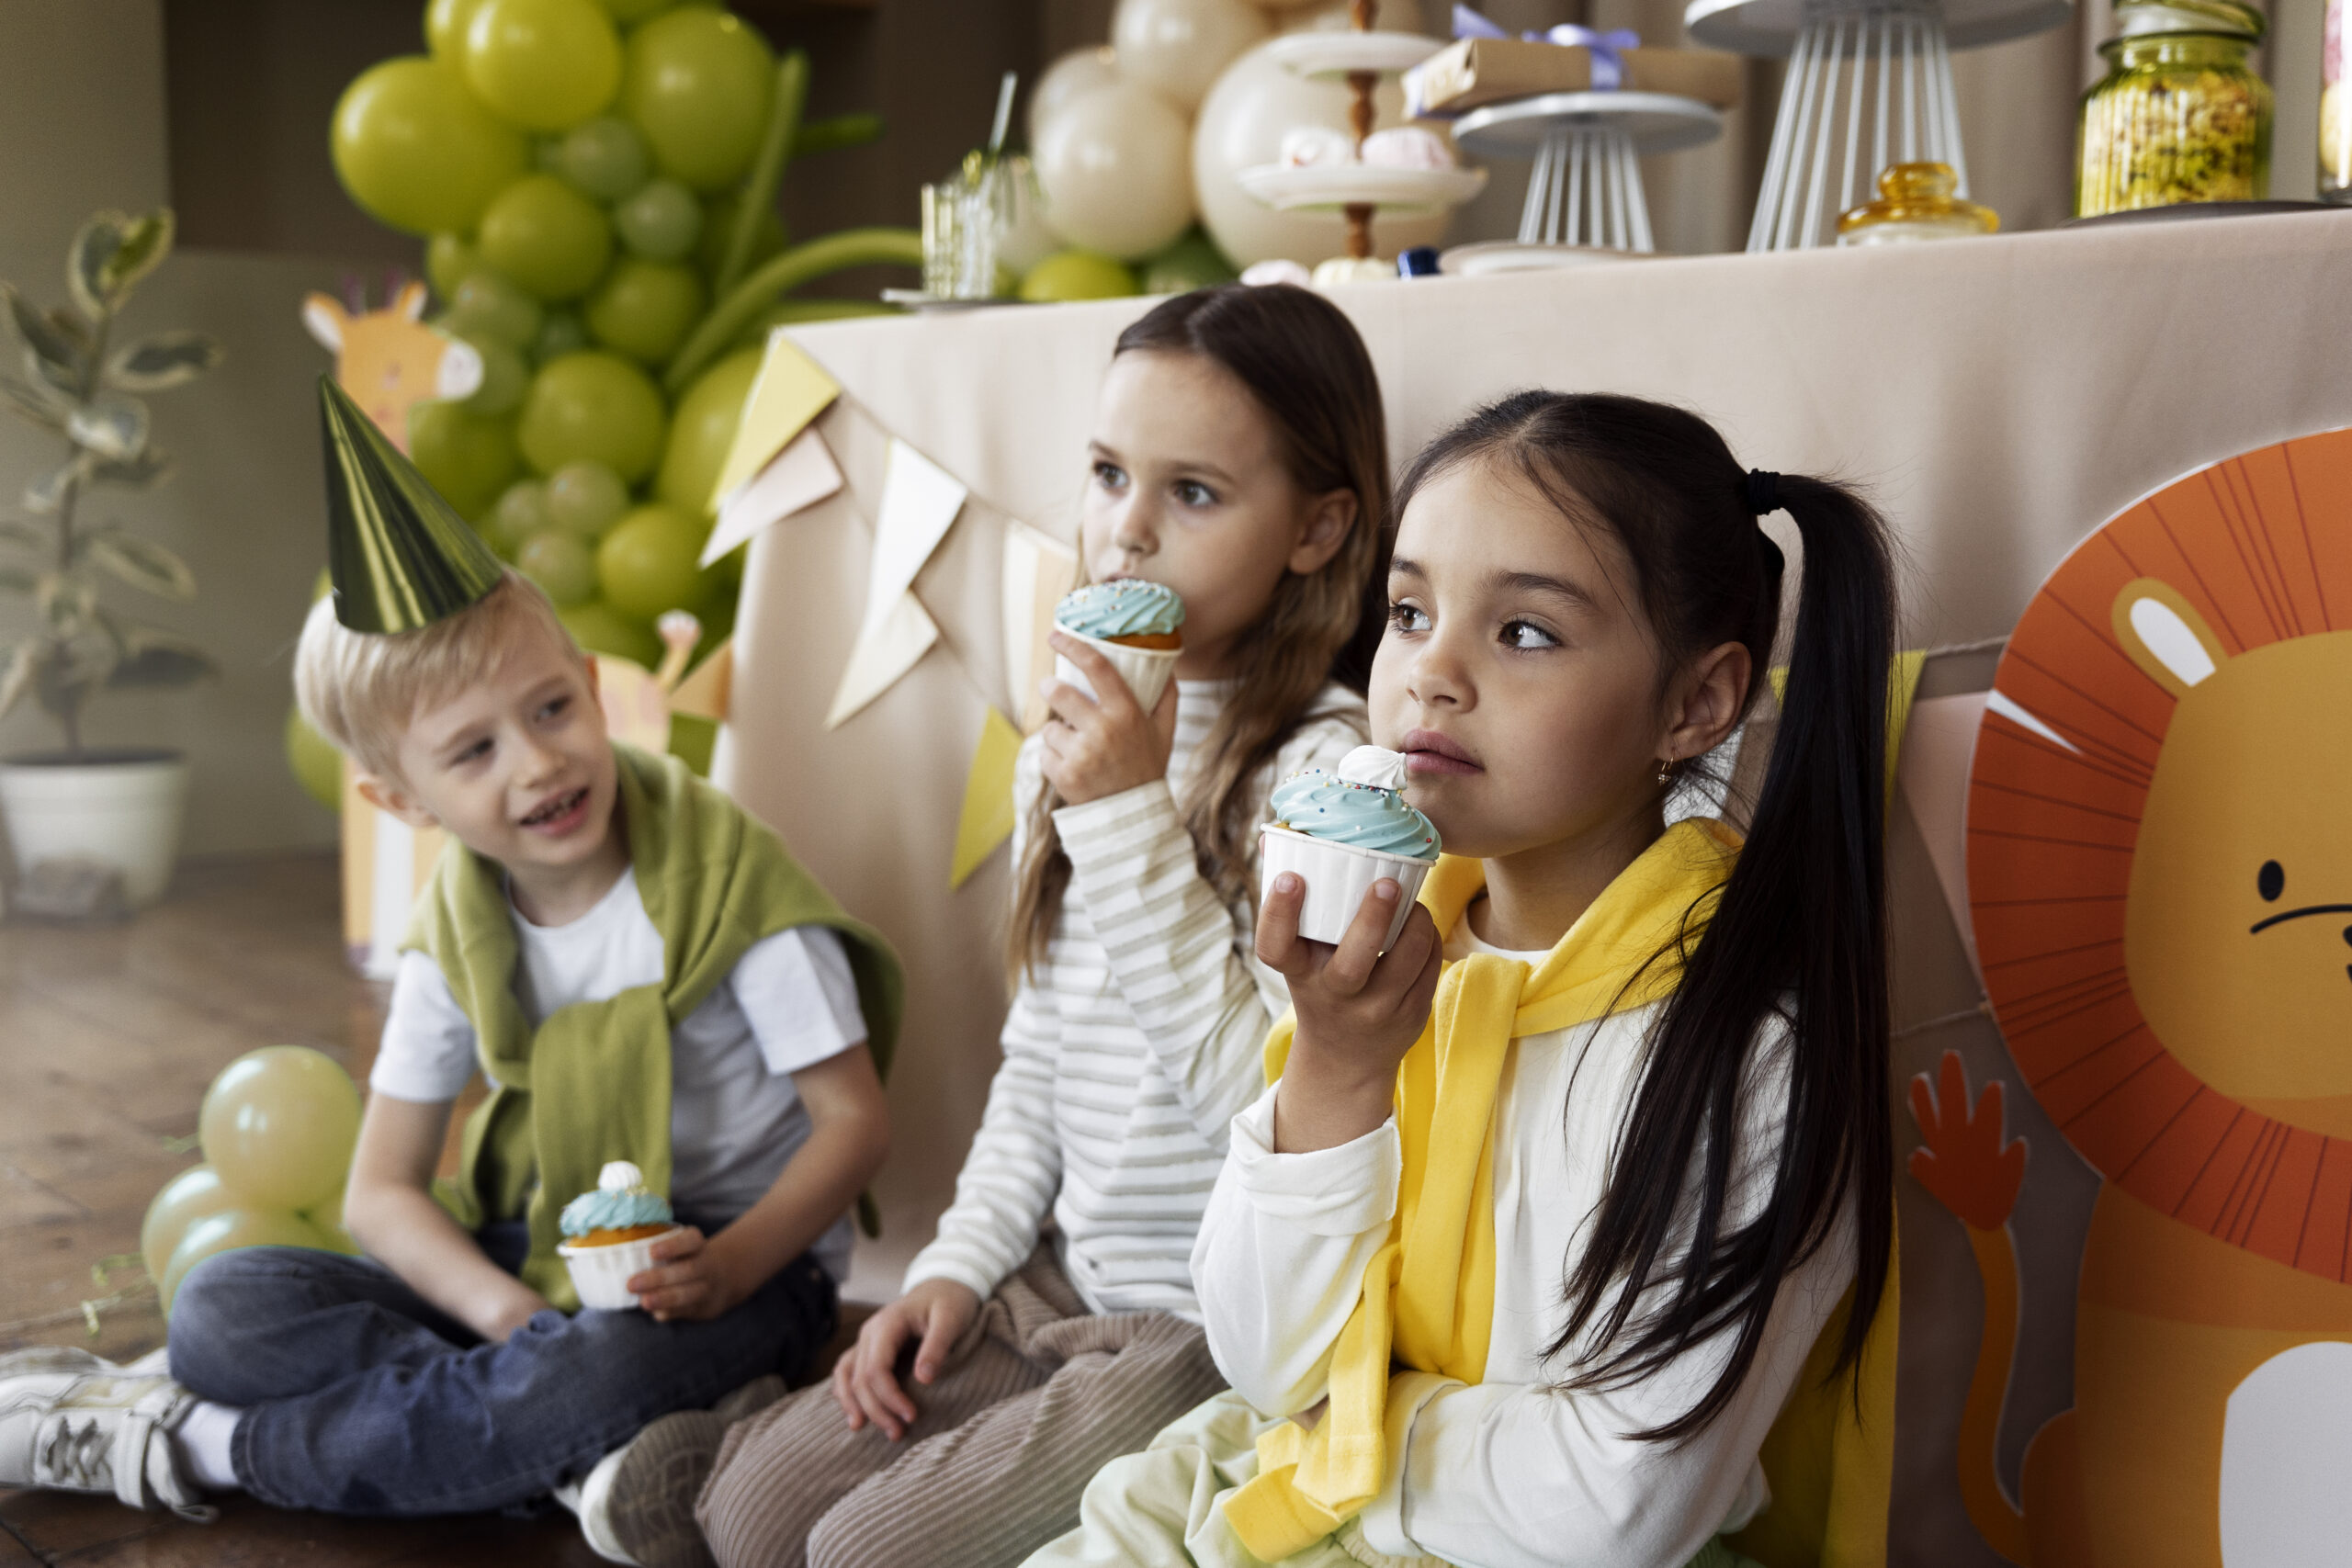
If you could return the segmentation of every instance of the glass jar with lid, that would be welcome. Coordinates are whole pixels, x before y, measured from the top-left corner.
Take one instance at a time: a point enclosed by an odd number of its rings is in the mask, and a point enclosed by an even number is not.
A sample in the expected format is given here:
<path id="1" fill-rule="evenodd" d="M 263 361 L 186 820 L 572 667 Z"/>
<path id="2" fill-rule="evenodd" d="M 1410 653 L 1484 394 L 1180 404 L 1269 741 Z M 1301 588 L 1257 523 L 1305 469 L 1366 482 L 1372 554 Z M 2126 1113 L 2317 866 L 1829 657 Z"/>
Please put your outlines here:
<path id="1" fill-rule="evenodd" d="M 1878 176 L 1879 198 L 1852 209 L 1838 216 L 1837 244 L 1842 247 L 1890 244 L 1978 236 L 1997 231 L 1998 217 L 1991 209 L 1956 196 L 1958 177 L 1951 166 L 1939 161 L 1893 164 Z"/>
<path id="2" fill-rule="evenodd" d="M 2247 54 L 2266 28 L 2262 14 L 2237 0 L 2118 0 L 2118 37 L 2099 46 L 2109 71 L 2082 99 L 2075 205 L 2077 217 L 2182 203 L 2264 199 L 2267 195 L 2272 112 L 2272 92 L 2248 64 Z"/>

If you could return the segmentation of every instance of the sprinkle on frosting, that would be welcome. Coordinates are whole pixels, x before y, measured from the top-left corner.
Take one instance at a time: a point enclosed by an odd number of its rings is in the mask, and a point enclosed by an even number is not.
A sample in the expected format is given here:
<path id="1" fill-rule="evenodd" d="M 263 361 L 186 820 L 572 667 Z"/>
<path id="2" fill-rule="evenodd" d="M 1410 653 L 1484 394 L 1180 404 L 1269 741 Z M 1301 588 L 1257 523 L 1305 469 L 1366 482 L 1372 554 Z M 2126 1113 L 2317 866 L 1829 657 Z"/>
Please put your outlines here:
<path id="1" fill-rule="evenodd" d="M 596 1231 L 673 1222 L 669 1201 L 648 1188 L 641 1170 L 630 1161 L 606 1162 L 600 1171 L 597 1190 L 574 1198 L 561 1212 L 559 1227 L 565 1236 L 579 1236 Z"/>
<path id="2" fill-rule="evenodd" d="M 1056 609 L 1056 622 L 1066 631 L 1100 638 L 1175 633 L 1183 624 L 1184 609 L 1181 597 L 1166 585 L 1139 579 L 1116 579 L 1079 587 L 1061 600 Z"/>
<path id="3" fill-rule="evenodd" d="M 1343 758 L 1338 773 L 1310 768 L 1285 780 L 1272 792 L 1272 806 L 1276 825 L 1321 840 L 1412 859 L 1435 860 L 1441 849 L 1440 837 L 1428 818 L 1402 799 L 1406 763 L 1401 754 L 1375 747 L 1359 747 Z"/>

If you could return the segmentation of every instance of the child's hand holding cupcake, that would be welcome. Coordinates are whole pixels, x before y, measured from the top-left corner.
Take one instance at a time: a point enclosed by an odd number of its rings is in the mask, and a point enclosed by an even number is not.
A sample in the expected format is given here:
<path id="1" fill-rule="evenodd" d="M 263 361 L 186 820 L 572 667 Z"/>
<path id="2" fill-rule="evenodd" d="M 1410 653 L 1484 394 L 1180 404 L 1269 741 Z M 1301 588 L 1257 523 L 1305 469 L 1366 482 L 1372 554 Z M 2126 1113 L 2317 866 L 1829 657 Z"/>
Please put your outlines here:
<path id="1" fill-rule="evenodd" d="M 1064 803 L 1075 805 L 1104 797 L 1164 776 L 1172 749 L 1177 703 L 1171 675 L 1182 650 L 1182 600 L 1164 585 L 1137 579 L 1117 579 L 1076 589 L 1058 604 L 1050 642 L 1057 654 L 1056 678 L 1042 685 L 1053 714 L 1044 731 L 1042 770 Z"/>

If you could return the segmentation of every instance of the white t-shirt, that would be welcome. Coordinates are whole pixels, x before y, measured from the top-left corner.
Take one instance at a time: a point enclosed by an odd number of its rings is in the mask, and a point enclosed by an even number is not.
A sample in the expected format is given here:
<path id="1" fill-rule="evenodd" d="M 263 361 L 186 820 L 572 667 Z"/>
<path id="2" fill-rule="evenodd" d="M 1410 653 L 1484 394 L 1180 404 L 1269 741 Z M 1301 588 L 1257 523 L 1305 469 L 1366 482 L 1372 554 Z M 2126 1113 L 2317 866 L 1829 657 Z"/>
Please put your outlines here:
<path id="1" fill-rule="evenodd" d="M 866 1039 L 853 974 L 840 937 L 822 926 L 781 931 L 748 948 L 729 977 L 672 1031 L 672 1202 L 680 1213 L 709 1224 L 731 1221 L 763 1196 L 810 1133 L 810 1122 L 788 1075 L 834 1056 Z M 665 978 L 665 945 L 645 911 L 634 874 L 627 872 L 586 915 L 560 927 L 537 927 L 512 910 L 520 953 L 513 988 L 532 1027 L 565 1005 L 600 1000 Z M 430 955 L 412 950 L 401 954 L 370 1089 L 394 1099 L 427 1104 L 454 1100 L 477 1071 L 477 1033 Z M 852 1233 L 845 1215 L 819 1238 L 812 1250 L 837 1281 L 847 1276 Z"/>

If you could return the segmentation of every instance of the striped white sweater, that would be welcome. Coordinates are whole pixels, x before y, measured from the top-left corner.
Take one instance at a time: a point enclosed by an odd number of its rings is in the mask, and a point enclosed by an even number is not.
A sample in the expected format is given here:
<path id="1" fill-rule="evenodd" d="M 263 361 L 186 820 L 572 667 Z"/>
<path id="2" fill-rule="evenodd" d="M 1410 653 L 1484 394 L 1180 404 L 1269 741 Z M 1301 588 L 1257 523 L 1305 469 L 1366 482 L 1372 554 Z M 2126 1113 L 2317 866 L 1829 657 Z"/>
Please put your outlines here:
<path id="1" fill-rule="evenodd" d="M 985 1298 L 1029 1256 L 1050 1210 L 1066 1272 L 1089 1308 L 1097 1314 L 1157 1308 L 1199 1321 L 1189 1261 L 1196 1231 L 1224 1160 L 1231 1118 L 1262 1091 L 1261 1046 L 1272 1020 L 1289 1005 L 1281 976 L 1255 962 L 1250 908 L 1225 906 L 1202 874 L 1178 804 L 1231 684 L 1180 682 L 1176 732 L 1168 777 L 1054 814 L 1073 874 L 1046 957 L 1018 987 L 1001 1035 L 1002 1063 L 993 1080 L 983 1119 L 935 1237 L 909 1266 L 906 1286 L 938 1277 L 962 1282 Z M 1332 768 L 1366 733 L 1362 699 L 1332 685 L 1266 772 L 1252 783 L 1261 820 L 1272 785 L 1303 767 Z M 1044 784 L 1035 737 L 1019 753 L 1015 799 L 1032 803 Z M 1017 865 L 1026 849 L 1026 810 L 1013 847 Z"/>

